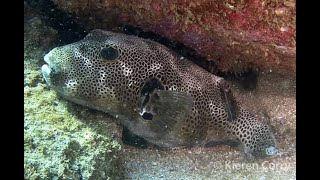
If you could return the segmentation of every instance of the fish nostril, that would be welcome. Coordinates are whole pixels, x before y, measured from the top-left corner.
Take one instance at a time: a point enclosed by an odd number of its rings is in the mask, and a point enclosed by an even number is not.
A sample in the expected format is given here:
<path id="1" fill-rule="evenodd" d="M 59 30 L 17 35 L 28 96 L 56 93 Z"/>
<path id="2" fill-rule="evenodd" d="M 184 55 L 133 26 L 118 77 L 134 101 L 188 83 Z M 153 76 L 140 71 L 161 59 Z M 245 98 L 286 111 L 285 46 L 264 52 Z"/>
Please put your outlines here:
<path id="1" fill-rule="evenodd" d="M 53 68 L 49 68 L 51 69 L 51 73 L 49 74 L 53 74 L 51 75 L 57 74 L 57 71 Z"/>

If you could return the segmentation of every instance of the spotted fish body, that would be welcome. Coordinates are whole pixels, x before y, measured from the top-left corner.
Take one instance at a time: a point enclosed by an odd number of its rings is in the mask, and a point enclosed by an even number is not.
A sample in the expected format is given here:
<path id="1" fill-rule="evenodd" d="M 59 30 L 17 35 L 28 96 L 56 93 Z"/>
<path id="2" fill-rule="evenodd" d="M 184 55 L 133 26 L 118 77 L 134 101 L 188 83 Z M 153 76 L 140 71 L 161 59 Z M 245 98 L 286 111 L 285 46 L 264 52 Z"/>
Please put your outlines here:
<path id="1" fill-rule="evenodd" d="M 71 44 L 53 49 L 44 58 L 47 63 L 42 68 L 42 74 L 49 85 L 67 99 L 79 104 L 111 114 L 116 118 L 133 133 L 142 137 L 148 141 L 162 147 L 193 146 L 204 146 L 211 142 L 230 139 L 237 139 L 241 144 L 246 154 L 255 157 L 263 157 L 276 154 L 277 150 L 274 137 L 268 126 L 258 120 L 235 100 L 228 85 L 224 79 L 211 74 L 162 45 L 153 41 L 132 36 L 99 30 L 94 30 L 82 40 Z"/>

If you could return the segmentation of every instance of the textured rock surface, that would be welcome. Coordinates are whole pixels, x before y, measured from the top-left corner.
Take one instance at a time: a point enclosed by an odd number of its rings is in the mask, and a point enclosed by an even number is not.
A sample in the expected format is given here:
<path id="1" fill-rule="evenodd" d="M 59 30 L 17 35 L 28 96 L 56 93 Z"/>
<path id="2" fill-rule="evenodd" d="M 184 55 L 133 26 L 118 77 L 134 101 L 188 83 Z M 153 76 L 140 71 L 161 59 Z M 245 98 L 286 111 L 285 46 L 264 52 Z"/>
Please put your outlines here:
<path id="1" fill-rule="evenodd" d="M 129 24 L 142 27 L 143 31 L 151 31 L 165 36 L 173 40 L 181 42 L 194 49 L 200 54 L 204 56 L 210 61 L 214 61 L 220 71 L 242 72 L 249 68 L 259 68 L 263 70 L 269 70 L 276 71 L 286 74 L 295 75 L 296 60 L 296 42 L 295 44 L 296 30 L 295 26 L 296 22 L 296 6 L 294 0 L 281 0 L 277 1 L 267 0 L 230 0 L 226 1 L 222 0 L 200 0 L 196 1 L 188 0 L 159 1 L 151 0 L 127 0 L 123 1 L 111 0 L 93 0 L 89 1 L 83 0 L 75 1 L 53 0 L 60 8 L 75 15 L 77 20 L 85 24 L 89 30 L 100 28 L 107 30 L 111 30 L 122 24 Z"/>
<path id="2" fill-rule="evenodd" d="M 296 125 L 296 89 L 295 78 L 267 72 L 262 73 L 258 78 L 257 87 L 254 91 L 243 91 L 236 82 L 232 82 L 235 94 L 243 104 L 260 116 L 267 118 L 274 130 L 280 149 L 284 154 L 280 157 L 250 163 L 243 159 L 243 153 L 227 146 L 221 146 L 209 148 L 192 148 L 171 150 L 167 151 L 154 148 L 139 149 L 123 145 L 120 151 L 119 146 L 111 137 L 121 137 L 120 128 L 113 119 L 101 113 L 82 108 L 57 97 L 55 93 L 46 87 L 39 71 L 43 61 L 43 56 L 55 46 L 57 35 L 55 31 L 46 25 L 33 13 L 25 10 L 25 36 L 24 83 L 25 117 L 24 121 L 25 179 L 82 179 L 89 179 L 100 179 L 104 177 L 127 179 L 263 179 L 296 179 L 296 157 L 295 153 Z M 84 6 L 84 10 L 90 7 Z"/>
<path id="3" fill-rule="evenodd" d="M 50 47 L 55 46 L 57 36 L 56 31 L 46 26 L 37 15 L 25 8 L 25 44 L 24 48 L 25 52 L 24 57 L 24 122 L 24 179 L 95 179 L 104 178 L 119 179 L 123 176 L 119 155 L 121 151 L 121 145 L 112 138 L 112 133 L 117 130 L 115 123 L 103 117 L 103 121 L 98 120 L 102 118 L 99 114 L 92 115 L 88 115 L 87 110 L 77 106 L 71 106 L 74 108 L 68 108 L 69 103 L 59 99 L 54 91 L 51 91 L 47 88 L 39 70 L 42 63 L 43 56 Z"/>
<path id="4" fill-rule="evenodd" d="M 110 178 L 121 178 L 121 166 L 118 155 L 121 149 L 120 144 L 113 140 L 110 135 L 97 131 L 97 126 L 91 126 L 82 122 L 68 110 L 65 104 L 58 102 L 55 92 L 47 91 L 44 84 L 40 83 L 35 87 L 25 87 L 25 108 L 24 131 L 24 175 L 25 179 L 85 179 Z"/>

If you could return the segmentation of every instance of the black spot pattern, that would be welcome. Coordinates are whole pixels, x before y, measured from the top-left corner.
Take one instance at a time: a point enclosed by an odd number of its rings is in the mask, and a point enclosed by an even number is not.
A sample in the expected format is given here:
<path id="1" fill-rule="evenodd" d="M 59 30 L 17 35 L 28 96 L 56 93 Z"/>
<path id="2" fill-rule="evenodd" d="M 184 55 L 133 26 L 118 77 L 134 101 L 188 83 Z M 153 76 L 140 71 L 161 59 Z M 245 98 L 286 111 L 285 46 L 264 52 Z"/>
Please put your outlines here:
<path id="1" fill-rule="evenodd" d="M 56 69 L 63 75 L 55 84 L 59 85 L 58 89 L 66 96 L 78 103 L 104 111 L 114 115 L 121 115 L 120 121 L 133 132 L 160 146 L 203 145 L 212 138 L 207 136 L 208 132 L 217 129 L 223 130 L 227 133 L 237 137 L 248 151 L 257 156 L 262 156 L 266 148 L 276 145 L 270 129 L 242 107 L 234 100 L 226 82 L 221 78 L 211 74 L 164 46 L 153 41 L 132 36 L 99 30 L 95 30 L 80 41 L 63 47 L 56 48 L 51 52 Z M 152 114 L 145 113 L 140 115 L 142 104 L 149 99 L 143 97 L 155 89 L 159 89 L 184 92 L 191 96 L 193 100 L 192 112 L 176 123 L 170 132 L 161 136 L 152 135 L 153 127 L 139 125 L 139 120 L 141 116 L 149 122 L 154 118 Z M 100 55 L 101 49 L 109 47 L 117 50 L 118 54 L 112 61 L 107 61 Z"/>

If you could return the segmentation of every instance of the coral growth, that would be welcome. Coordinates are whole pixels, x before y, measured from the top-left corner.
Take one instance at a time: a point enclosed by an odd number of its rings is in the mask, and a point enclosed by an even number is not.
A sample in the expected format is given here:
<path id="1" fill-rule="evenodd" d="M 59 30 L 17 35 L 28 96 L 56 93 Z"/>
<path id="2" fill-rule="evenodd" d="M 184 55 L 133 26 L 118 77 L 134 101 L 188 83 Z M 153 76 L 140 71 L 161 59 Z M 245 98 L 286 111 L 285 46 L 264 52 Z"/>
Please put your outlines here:
<path id="1" fill-rule="evenodd" d="M 38 83 L 36 87 L 31 87 L 27 86 L 24 88 L 25 106 L 24 133 L 24 166 L 26 179 L 94 179 L 104 177 L 121 177 L 119 173 L 121 172 L 118 155 L 122 147 L 108 135 L 99 133 L 91 127 L 83 123 L 74 115 L 68 111 L 65 104 L 59 102 L 55 92 L 47 90 L 45 84 Z M 27 78 L 33 78 L 28 76 Z"/>
<path id="2" fill-rule="evenodd" d="M 122 151 L 121 145 L 112 138 L 112 131 L 109 130 L 114 128 L 115 123 L 111 123 L 105 124 L 109 121 L 100 122 L 96 117 L 86 116 L 96 123 L 94 123 L 89 120 L 77 114 L 85 112 L 78 107 L 68 109 L 68 102 L 62 103 L 54 91 L 50 91 L 42 80 L 39 65 L 43 60 L 43 56 L 50 47 L 56 46 L 57 36 L 56 31 L 51 28 L 46 26 L 38 16 L 27 9 L 25 16 L 25 20 L 24 73 L 24 179 L 31 179 L 114 179 L 121 178 L 123 175 L 119 155 Z"/>
<path id="3" fill-rule="evenodd" d="M 296 161 L 295 151 L 296 143 L 295 79 L 263 72 L 258 78 L 256 91 L 243 92 L 238 90 L 234 91 L 241 101 L 251 109 L 255 109 L 262 104 L 269 114 L 272 126 L 275 130 L 279 145 L 284 152 L 283 156 L 263 162 L 258 162 L 258 168 L 245 168 L 254 167 L 252 163 L 244 162 L 240 152 L 226 146 L 220 146 L 216 148 L 187 148 L 168 151 L 153 149 L 138 149 L 125 146 L 121 147 L 112 137 L 120 135 L 113 132 L 120 127 L 98 112 L 93 112 L 73 105 L 57 97 L 55 93 L 49 90 L 42 80 L 39 70 L 43 62 L 44 54 L 57 45 L 57 32 L 47 26 L 33 13 L 25 10 L 24 98 L 25 104 L 24 117 L 24 179 L 164 179 L 194 178 L 213 179 L 233 178 L 240 179 L 295 179 Z M 64 9 L 77 15 L 87 22 L 88 28 L 101 28 L 109 30 L 123 24 L 139 25 L 145 30 L 152 30 L 173 39 L 178 40 L 206 55 L 207 59 L 216 61 L 220 69 L 241 71 L 249 66 L 268 68 L 290 74 L 295 72 L 295 1 L 275 1 L 253 0 L 247 1 L 239 0 L 217 1 L 201 0 L 192 2 L 188 0 L 158 1 L 134 1 L 130 0 L 122 1 L 109 0 L 97 1 L 63 1 L 53 0 Z M 258 6 L 254 13 L 267 12 L 265 16 L 251 13 L 262 21 L 246 21 L 247 12 L 241 10 Z M 225 17 L 223 11 L 218 11 L 222 6 L 235 12 Z M 191 11 L 190 19 L 186 19 L 184 12 L 188 7 Z M 218 166 L 233 163 L 233 168 L 225 168 L 231 166 Z M 229 24 L 228 17 L 236 19 Z M 203 8 L 211 6 L 209 13 Z M 272 21 L 271 17 L 280 17 Z M 202 16 L 192 16 L 196 13 Z M 258 26 L 259 22 L 265 26 Z M 262 50 L 256 52 L 254 48 Z M 171 11 L 175 16 L 170 15 Z M 268 51 L 263 51 L 270 47 Z"/>
<path id="4" fill-rule="evenodd" d="M 271 0 L 230 0 L 226 1 L 220 0 L 201 0 L 197 1 L 187 0 L 159 1 L 150 0 L 142 1 L 131 0 L 119 1 L 114 0 L 106 1 L 97 1 L 99 0 L 87 1 L 82 0 L 76 1 L 72 1 L 52 0 L 61 8 L 77 16 L 77 20 L 87 25 L 88 30 L 99 28 L 107 30 L 115 30 L 118 25 L 128 24 L 139 26 L 145 31 L 151 31 L 183 43 L 188 46 L 195 49 L 198 53 L 206 57 L 208 61 L 214 61 L 220 71 L 242 72 L 249 68 L 259 68 L 263 70 L 271 70 L 280 72 L 284 74 L 295 74 L 296 44 L 295 38 L 296 36 L 295 20 L 296 10 L 295 1 L 291 0 L 269 1 Z"/>

